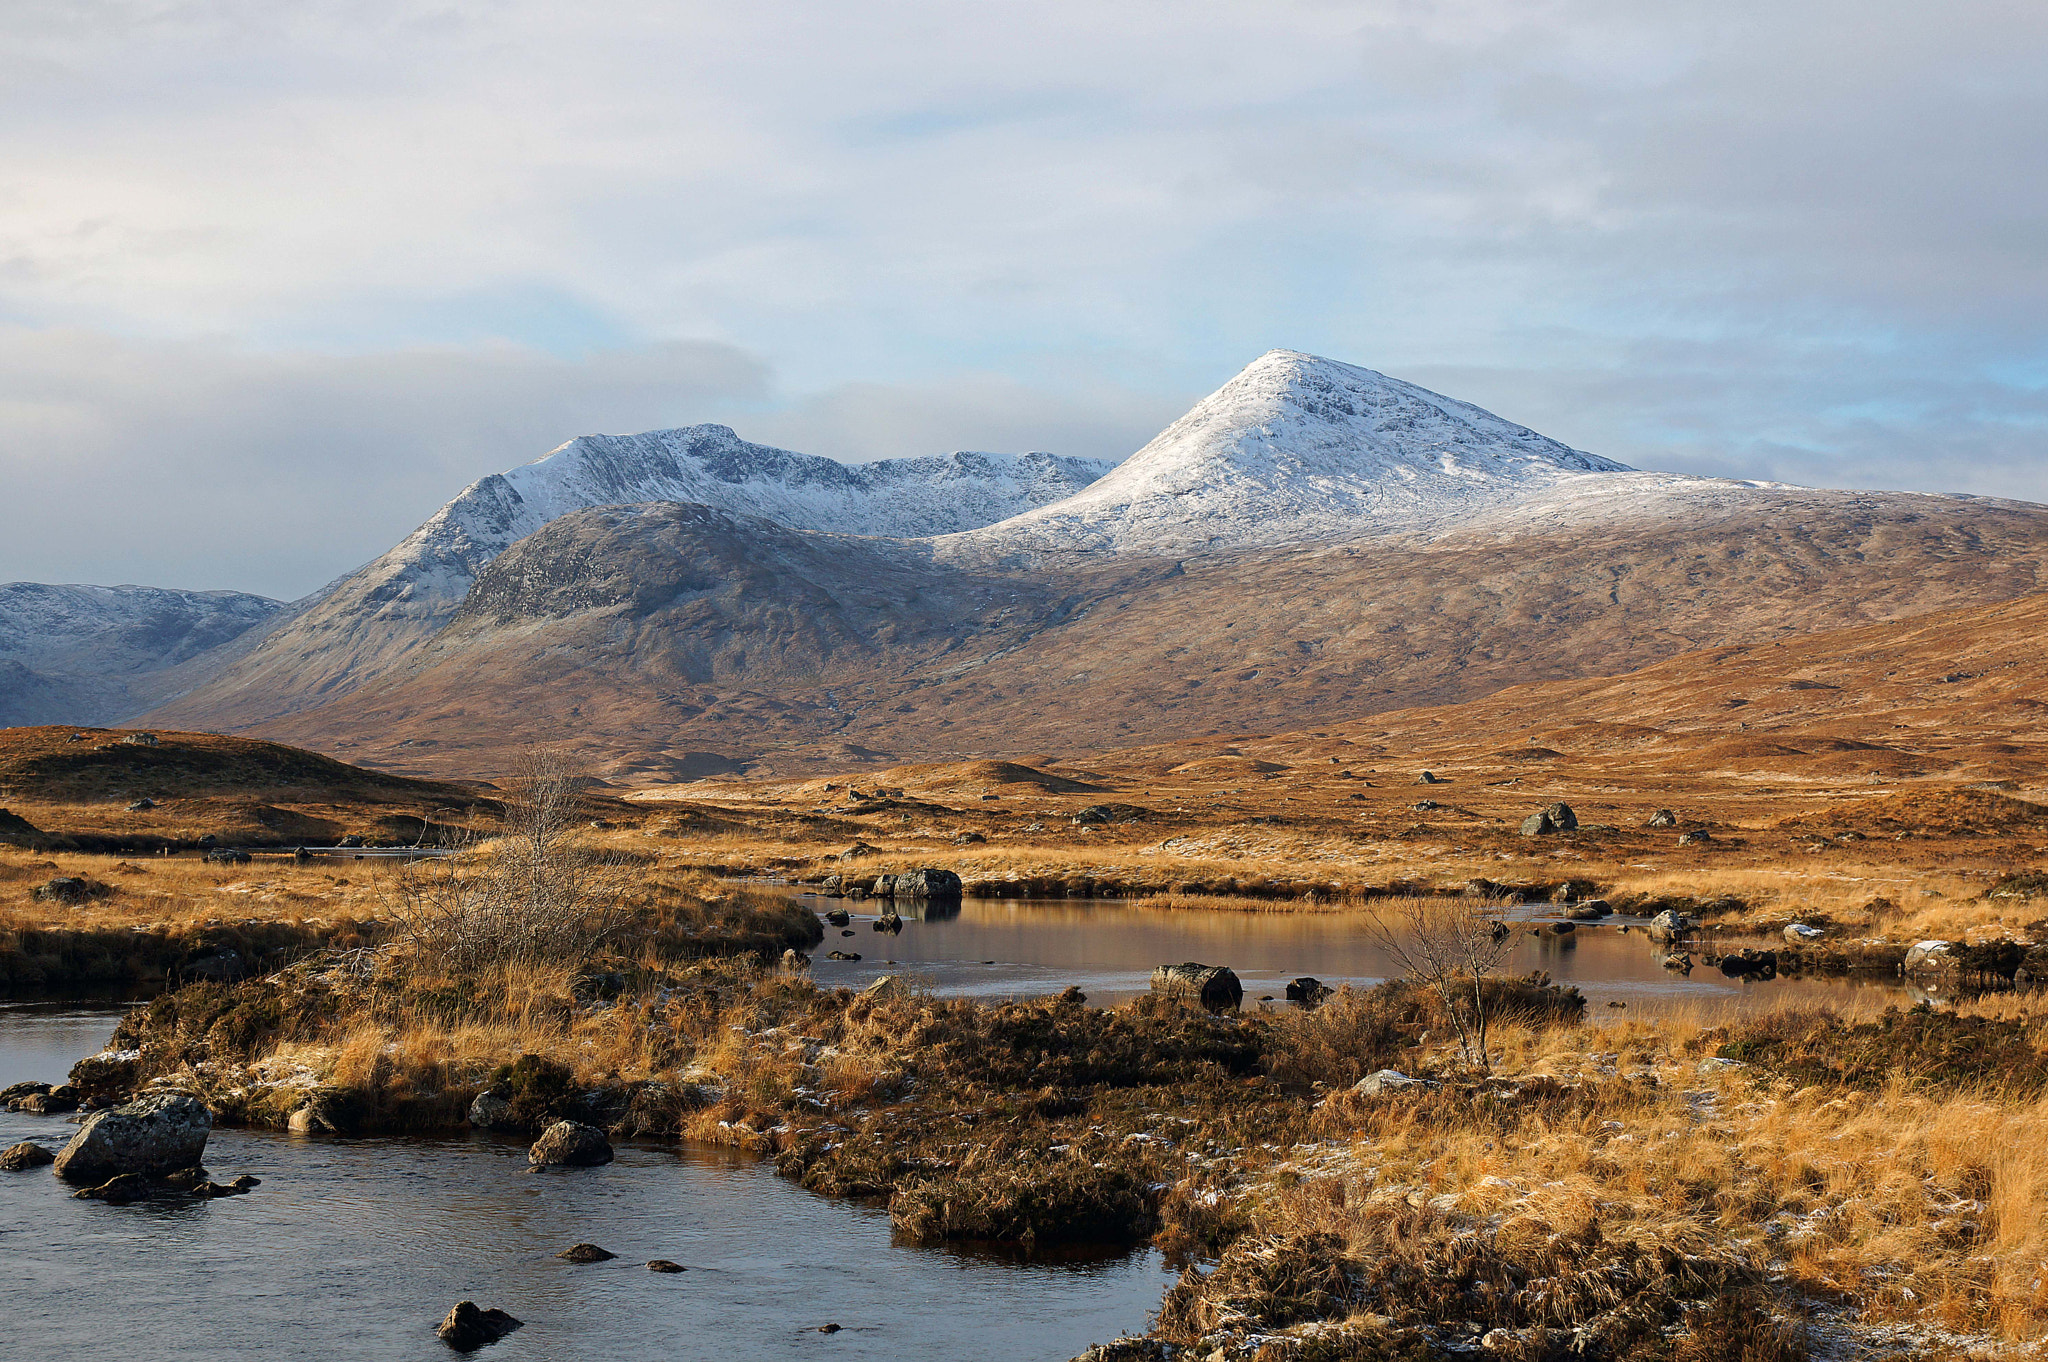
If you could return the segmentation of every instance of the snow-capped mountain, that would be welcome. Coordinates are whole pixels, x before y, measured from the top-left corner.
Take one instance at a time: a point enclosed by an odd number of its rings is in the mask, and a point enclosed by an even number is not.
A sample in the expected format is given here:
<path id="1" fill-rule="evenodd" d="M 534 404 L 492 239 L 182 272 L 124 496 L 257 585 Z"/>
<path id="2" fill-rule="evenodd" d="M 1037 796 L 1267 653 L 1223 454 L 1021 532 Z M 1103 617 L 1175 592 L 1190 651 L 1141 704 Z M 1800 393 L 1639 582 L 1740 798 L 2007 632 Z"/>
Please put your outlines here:
<path id="1" fill-rule="evenodd" d="M 1065 498 L 1109 472 L 1111 463 L 1039 453 L 1008 455 L 970 452 L 853 465 L 751 443 L 723 425 L 710 424 L 631 435 L 588 435 L 569 441 L 532 463 L 481 479 L 452 500 L 399 545 L 340 585 L 379 605 L 424 607 L 435 614 L 461 600 L 480 569 L 505 549 L 563 515 L 596 506 L 653 502 L 695 503 L 772 520 L 791 528 L 902 538 L 942 535 L 987 525 Z"/>
<path id="2" fill-rule="evenodd" d="M 853 465 L 747 442 L 726 426 L 708 424 L 632 435 L 578 437 L 532 463 L 481 479 L 449 502 L 391 551 L 293 606 L 293 614 L 206 693 L 241 692 L 236 713 L 285 714 L 345 691 L 414 657 L 453 617 L 483 569 L 507 549 L 564 516 L 601 506 L 691 502 L 741 516 L 757 516 L 795 530 L 909 539 L 959 532 L 1061 500 L 1103 475 L 1113 464 L 1041 453 L 1007 455 L 969 452 Z"/>
<path id="3" fill-rule="evenodd" d="M 273 617 L 283 605 L 263 597 L 231 591 L 190 591 L 132 586 L 55 585 L 17 582 L 0 584 L 0 726 L 41 722 L 93 723 L 117 719 L 163 697 L 159 675 L 207 654 Z"/>
<path id="4" fill-rule="evenodd" d="M 1457 525 L 1474 514 L 1579 482 L 1631 471 L 1617 462 L 1581 452 L 1473 406 L 1367 369 L 1284 349 L 1260 357 L 1110 473 L 1064 500 L 960 537 L 967 544 L 1168 553 L 1368 538 Z"/>

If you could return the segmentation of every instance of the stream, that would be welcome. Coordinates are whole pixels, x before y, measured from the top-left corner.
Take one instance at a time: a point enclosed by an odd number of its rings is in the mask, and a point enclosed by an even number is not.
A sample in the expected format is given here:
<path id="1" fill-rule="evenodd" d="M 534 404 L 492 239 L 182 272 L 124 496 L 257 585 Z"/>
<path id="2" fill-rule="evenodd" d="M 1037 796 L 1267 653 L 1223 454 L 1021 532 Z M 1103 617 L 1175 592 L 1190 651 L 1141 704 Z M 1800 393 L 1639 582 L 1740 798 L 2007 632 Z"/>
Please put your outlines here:
<path id="1" fill-rule="evenodd" d="M 487 1137 L 343 1140 L 221 1128 L 205 1159 L 217 1180 L 250 1173 L 264 1180 L 248 1197 L 113 1205 L 76 1200 L 45 1170 L 0 1174 L 0 1249 L 10 1278 L 8 1336 L 17 1356 L 68 1357 L 126 1352 L 161 1359 L 230 1359 L 283 1348 L 296 1357 L 447 1359 L 432 1327 L 458 1298 L 506 1309 L 528 1323 L 485 1354 L 495 1362 L 537 1359 L 947 1358 L 967 1362 L 1064 1362 L 1091 1343 L 1142 1330 L 1171 1277 L 1154 1251 L 1058 1262 L 1005 1260 L 897 1242 L 885 1210 L 808 1193 L 776 1176 L 770 1164 L 715 1147 L 622 1145 L 611 1166 L 531 1175 L 522 1142 Z M 1153 965 L 1190 960 L 1233 967 L 1252 1007 L 1299 975 L 1365 986 L 1399 973 L 1364 912 L 1142 910 L 1116 900 L 971 900 L 956 904 L 904 904 L 901 934 L 875 932 L 873 911 L 855 912 L 848 937 L 830 926 L 811 966 L 819 984 L 857 987 L 893 973 L 947 994 L 987 999 L 1048 994 L 1076 984 L 1097 1004 L 1145 993 Z M 1666 970 L 1645 936 L 1605 923 L 1582 926 L 1571 941 L 1520 934 L 1507 971 L 1543 970 L 1586 993 L 1596 1020 L 1613 1001 L 1644 1009 L 1914 1000 L 1899 979 L 1742 982 L 1700 965 L 1687 978 Z M 62 1080 L 75 1059 L 100 1049 L 127 1003 L 0 1001 L 0 1082 Z M 30 1137 L 56 1149 L 75 1131 L 60 1118 L 0 1112 L 0 1146 Z M 582 1240 L 619 1254 L 614 1262 L 576 1267 L 552 1255 Z M 770 886 L 815 908 L 873 909 L 877 905 L 816 898 L 793 886 Z M 668 1257 L 690 1268 L 676 1276 L 647 1272 L 646 1260 Z M 865 958 L 832 962 L 835 947 Z"/>
<path id="2" fill-rule="evenodd" d="M 6 1264 L 9 1350 L 22 1357 L 144 1356 L 156 1359 L 228 1359 L 280 1353 L 301 1358 L 445 1360 L 454 1356 L 432 1333 L 445 1311 L 462 1297 L 509 1310 L 527 1325 L 479 1355 L 496 1362 L 536 1359 L 985 1359 L 989 1362 L 1063 1362 L 1093 1343 L 1141 1330 L 1171 1279 L 1153 1251 L 1071 1262 L 1015 1262 L 895 1242 L 885 1210 L 811 1194 L 775 1175 L 772 1164 L 713 1147 L 621 1145 L 611 1166 L 530 1175 L 523 1142 L 492 1139 L 330 1139 L 217 1128 L 205 1160 L 217 1179 L 250 1172 L 264 1181 L 246 1197 L 113 1206 L 75 1199 L 46 1169 L 0 1174 L 0 1260 Z M 74 1060 L 101 1047 L 119 1016 L 119 1006 L 0 1004 L 0 1081 L 61 1080 Z M 0 1111 L 0 1147 L 27 1138 L 57 1148 L 76 1131 L 61 1118 Z M 619 1254 L 613 1262 L 577 1267 L 552 1255 L 582 1240 Z M 683 1275 L 652 1274 L 643 1264 L 658 1256 L 686 1265 Z"/>

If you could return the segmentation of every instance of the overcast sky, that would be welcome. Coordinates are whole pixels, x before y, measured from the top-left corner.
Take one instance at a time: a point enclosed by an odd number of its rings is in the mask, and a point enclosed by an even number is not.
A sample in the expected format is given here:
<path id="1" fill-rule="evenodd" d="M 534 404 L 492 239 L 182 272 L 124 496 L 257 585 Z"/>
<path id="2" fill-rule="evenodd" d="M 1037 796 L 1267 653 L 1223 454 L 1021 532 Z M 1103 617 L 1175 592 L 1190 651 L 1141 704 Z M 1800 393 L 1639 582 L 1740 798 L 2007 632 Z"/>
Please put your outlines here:
<path id="1" fill-rule="evenodd" d="M 1282 0 L 804 4 L 519 0 L 11 0 L 0 8 L 0 580 L 127 582 L 297 595 L 381 552 L 477 475 L 527 461 L 575 434 L 723 420 L 750 438 L 850 460 L 983 448 L 1121 457 L 1266 348 L 1293 347 L 1392 372 L 1632 465 L 1846 486 L 1964 491 L 2048 501 L 2048 17 L 2039 1 L 1286 3 Z"/>

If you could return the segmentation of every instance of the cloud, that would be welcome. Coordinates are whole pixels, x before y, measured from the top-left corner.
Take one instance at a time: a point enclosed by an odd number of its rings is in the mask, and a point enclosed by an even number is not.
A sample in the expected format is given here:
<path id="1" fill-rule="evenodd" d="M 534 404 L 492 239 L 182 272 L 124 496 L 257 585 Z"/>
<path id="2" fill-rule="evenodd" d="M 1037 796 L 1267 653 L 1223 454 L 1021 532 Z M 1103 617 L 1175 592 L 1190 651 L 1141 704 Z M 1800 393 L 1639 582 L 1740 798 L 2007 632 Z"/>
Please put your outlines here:
<path id="1" fill-rule="evenodd" d="M 686 342 L 571 361 L 521 347 L 429 348 L 362 356 L 256 353 L 217 344 L 122 340 L 98 333 L 0 330 L 0 518 L 0 578 L 247 589 L 292 598 L 385 550 L 475 477 L 537 458 L 564 439 L 591 430 L 634 430 L 689 420 L 701 405 L 758 399 L 767 375 L 760 362 L 728 346 Z"/>
<path id="2" fill-rule="evenodd" d="M 1647 466 L 1825 482 L 1991 491 L 2048 500 L 2042 405 L 2048 389 L 2048 138 L 2048 9 L 1998 0 L 1649 5 L 1609 0 L 1338 0 L 819 4 L 529 0 L 23 1 L 0 16 L 0 321 L 21 373 L 0 375 L 0 457 L 37 504 L 0 510 L 29 536 L 3 548 L 6 575 L 196 579 L 208 505 L 233 506 L 240 523 L 211 580 L 276 585 L 339 573 L 419 520 L 457 484 L 583 431 L 727 418 L 754 437 L 854 458 L 983 446 L 1115 455 L 1270 346 L 1304 348 L 1432 383 L 1576 444 Z M 76 547 L 34 526 L 135 485 L 170 490 Z M 211 500 L 186 498 L 177 479 L 233 469 Z M 317 486 L 327 515 L 302 517 L 292 497 Z"/>

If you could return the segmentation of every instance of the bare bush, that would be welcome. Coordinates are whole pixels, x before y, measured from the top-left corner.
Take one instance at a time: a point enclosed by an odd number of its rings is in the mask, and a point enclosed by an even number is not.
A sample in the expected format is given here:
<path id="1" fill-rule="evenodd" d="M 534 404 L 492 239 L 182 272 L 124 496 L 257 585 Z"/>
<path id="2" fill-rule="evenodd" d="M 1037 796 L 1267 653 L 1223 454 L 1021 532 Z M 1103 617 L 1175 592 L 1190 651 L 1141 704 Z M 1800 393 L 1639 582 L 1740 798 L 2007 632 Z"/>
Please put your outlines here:
<path id="1" fill-rule="evenodd" d="M 617 935 L 630 913 L 623 900 L 627 868 L 577 837 L 582 817 L 581 780 L 559 752 L 538 747 L 526 753 L 505 805 L 505 821 L 499 837 L 467 844 L 452 855 L 409 862 L 397 875 L 389 897 L 390 911 L 419 955 L 450 969 L 464 972 L 513 961 L 541 961 L 578 966 Z"/>
<path id="2" fill-rule="evenodd" d="M 1466 1060 L 1489 1072 L 1488 1030 L 1493 1007 L 1486 981 L 1513 950 L 1513 939 L 1503 925 L 1472 900 L 1457 898 L 1415 898 L 1406 901 L 1394 914 L 1394 920 L 1378 919 L 1370 930 L 1376 942 L 1393 956 L 1410 980 L 1436 994 L 1459 1039 Z"/>

